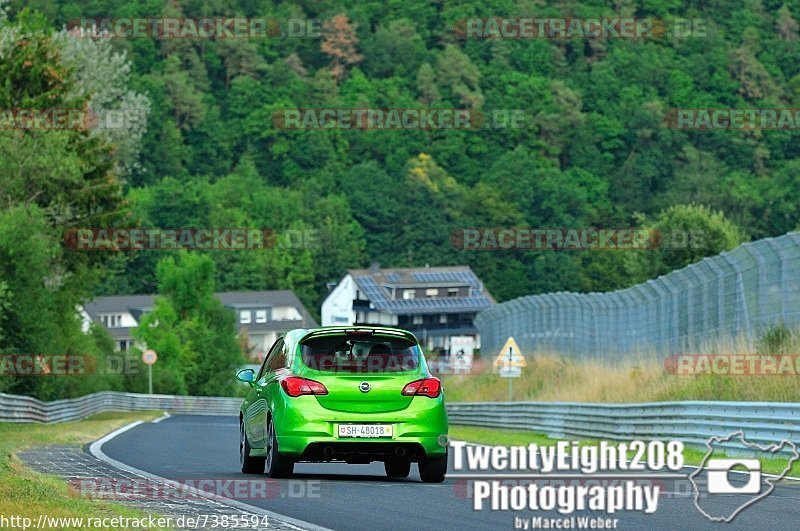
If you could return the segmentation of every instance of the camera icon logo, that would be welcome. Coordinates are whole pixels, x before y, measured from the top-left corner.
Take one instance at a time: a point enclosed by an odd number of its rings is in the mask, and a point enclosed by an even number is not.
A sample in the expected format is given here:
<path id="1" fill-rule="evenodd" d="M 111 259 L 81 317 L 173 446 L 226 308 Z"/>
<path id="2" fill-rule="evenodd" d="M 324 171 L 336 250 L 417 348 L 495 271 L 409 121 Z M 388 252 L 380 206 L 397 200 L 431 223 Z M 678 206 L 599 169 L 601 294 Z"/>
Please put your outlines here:
<path id="1" fill-rule="evenodd" d="M 760 492 L 761 486 L 761 465 L 759 459 L 723 459 L 709 459 L 707 463 L 707 492 L 710 494 L 756 494 Z M 746 484 L 740 486 L 731 484 L 728 475 L 732 468 L 740 464 L 747 470 L 748 480 Z"/>
<path id="2" fill-rule="evenodd" d="M 724 436 L 712 436 L 705 444 L 707 451 L 700 464 L 695 471 L 688 475 L 694 492 L 693 499 L 695 507 L 707 518 L 714 522 L 730 522 L 743 510 L 769 495 L 775 488 L 775 484 L 783 479 L 789 472 L 796 461 L 800 460 L 800 453 L 796 444 L 789 440 L 784 440 L 764 445 L 746 440 L 743 429 Z M 761 459 L 752 457 L 744 458 L 729 458 L 723 454 L 714 458 L 714 452 L 725 452 L 738 447 L 745 452 L 760 455 L 764 454 L 784 462 L 785 466 L 779 474 L 769 474 L 762 472 Z M 698 481 L 702 473 L 705 473 L 706 483 Z M 740 472 L 736 468 L 745 468 Z"/>

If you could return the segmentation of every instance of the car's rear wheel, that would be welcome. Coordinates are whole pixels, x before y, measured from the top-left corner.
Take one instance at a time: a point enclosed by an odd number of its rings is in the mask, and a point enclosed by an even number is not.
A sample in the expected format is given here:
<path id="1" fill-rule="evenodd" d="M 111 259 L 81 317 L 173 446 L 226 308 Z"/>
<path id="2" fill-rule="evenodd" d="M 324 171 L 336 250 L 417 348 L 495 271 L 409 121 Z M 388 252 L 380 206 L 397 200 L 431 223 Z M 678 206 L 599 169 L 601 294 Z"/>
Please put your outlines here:
<path id="1" fill-rule="evenodd" d="M 265 461 L 265 466 L 267 475 L 272 478 L 283 478 L 291 476 L 293 472 L 294 462 L 291 458 L 280 454 L 278 450 L 277 440 L 272 419 L 270 418 L 268 422 L 267 435 L 267 455 Z"/>
<path id="2" fill-rule="evenodd" d="M 446 475 L 448 462 L 447 455 L 442 457 L 424 458 L 419 461 L 419 472 L 422 481 L 426 483 L 440 483 L 444 481 Z"/>
<path id="3" fill-rule="evenodd" d="M 397 461 L 388 461 L 384 462 L 385 471 L 387 476 L 391 478 L 406 478 L 410 473 L 411 464 L 410 460 L 401 460 Z"/>
<path id="4" fill-rule="evenodd" d="M 265 467 L 265 459 L 262 457 L 254 457 L 250 456 L 250 451 L 251 449 L 245 431 L 243 422 L 240 422 L 240 457 L 241 471 L 246 474 L 263 474 Z"/>

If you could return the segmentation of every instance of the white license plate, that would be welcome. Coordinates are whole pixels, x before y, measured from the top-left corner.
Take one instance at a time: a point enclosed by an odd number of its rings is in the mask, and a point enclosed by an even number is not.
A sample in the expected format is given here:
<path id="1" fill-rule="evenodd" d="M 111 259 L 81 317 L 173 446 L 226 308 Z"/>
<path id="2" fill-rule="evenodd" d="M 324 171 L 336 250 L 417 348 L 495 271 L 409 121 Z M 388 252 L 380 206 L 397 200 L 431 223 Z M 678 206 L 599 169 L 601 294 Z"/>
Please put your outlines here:
<path id="1" fill-rule="evenodd" d="M 388 424 L 338 424 L 338 437 L 354 437 L 373 438 L 392 437 L 393 434 L 392 425 Z"/>

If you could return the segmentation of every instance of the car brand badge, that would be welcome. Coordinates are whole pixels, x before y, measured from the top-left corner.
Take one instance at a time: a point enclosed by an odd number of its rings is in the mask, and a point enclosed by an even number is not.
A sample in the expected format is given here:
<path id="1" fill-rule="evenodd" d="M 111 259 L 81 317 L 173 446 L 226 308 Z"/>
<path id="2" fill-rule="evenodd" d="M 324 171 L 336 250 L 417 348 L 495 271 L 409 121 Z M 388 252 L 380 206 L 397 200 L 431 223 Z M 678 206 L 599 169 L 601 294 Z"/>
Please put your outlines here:
<path id="1" fill-rule="evenodd" d="M 363 382 L 359 385 L 359 389 L 363 392 L 366 393 L 370 391 L 371 387 L 369 383 L 367 382 Z"/>

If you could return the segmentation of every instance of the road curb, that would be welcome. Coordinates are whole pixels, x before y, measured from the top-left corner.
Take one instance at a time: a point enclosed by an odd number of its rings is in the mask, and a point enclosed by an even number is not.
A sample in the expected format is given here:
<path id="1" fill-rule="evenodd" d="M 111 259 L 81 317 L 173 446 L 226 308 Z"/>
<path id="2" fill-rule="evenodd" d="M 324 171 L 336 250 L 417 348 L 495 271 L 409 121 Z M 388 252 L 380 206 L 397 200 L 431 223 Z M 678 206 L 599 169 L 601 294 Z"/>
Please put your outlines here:
<path id="1" fill-rule="evenodd" d="M 226 504 L 246 512 L 264 516 L 293 527 L 299 530 L 316 531 L 332 531 L 330 529 L 297 519 L 279 514 L 259 507 L 221 496 L 189 486 L 184 486 L 183 490 L 203 498 Z M 141 470 L 116 460 L 106 455 L 102 450 L 103 445 L 114 438 L 143 423 L 142 421 L 136 421 L 120 428 L 108 434 L 89 445 L 88 451 L 94 457 L 117 469 L 149 479 L 161 481 L 169 481 L 169 479 Z"/>

